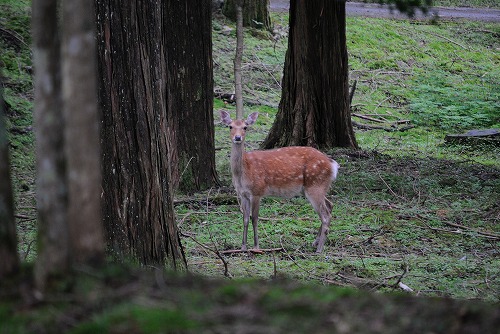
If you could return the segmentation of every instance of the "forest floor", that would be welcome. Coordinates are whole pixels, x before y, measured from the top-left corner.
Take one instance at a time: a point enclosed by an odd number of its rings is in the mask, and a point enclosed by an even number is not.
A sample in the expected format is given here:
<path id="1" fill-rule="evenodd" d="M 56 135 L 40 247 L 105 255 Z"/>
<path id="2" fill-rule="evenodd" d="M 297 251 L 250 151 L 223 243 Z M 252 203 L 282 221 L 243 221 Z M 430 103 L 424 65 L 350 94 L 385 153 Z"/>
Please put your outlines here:
<path id="1" fill-rule="evenodd" d="M 500 149 L 496 143 L 450 145 L 443 141 L 446 134 L 476 128 L 499 128 L 500 74 L 500 24 L 492 22 L 449 22 L 433 23 L 351 17 L 347 28 L 351 83 L 358 81 L 353 102 L 353 120 L 372 129 L 355 128 L 360 150 L 333 149 L 328 152 L 343 166 L 329 196 L 334 204 L 331 232 L 323 254 L 315 254 L 311 244 L 319 222 L 306 200 L 297 197 L 291 200 L 264 199 L 259 227 L 261 247 L 277 250 L 256 254 L 222 254 L 241 247 L 242 222 L 237 200 L 230 183 L 227 129 L 217 121 L 219 108 L 234 111 L 234 106 L 217 99 L 214 103 L 218 171 L 223 187 L 196 194 L 178 194 L 174 203 L 190 273 L 165 273 L 162 268 L 127 269 L 113 264 L 97 273 L 83 268 L 74 279 L 62 283 L 55 289 L 62 292 L 42 296 L 31 289 L 30 270 L 36 254 L 36 217 L 34 193 L 34 146 L 32 128 L 32 76 L 29 46 L 29 0 L 12 0 L 0 20 L 1 55 L 6 77 L 5 89 L 11 146 L 20 251 L 25 264 L 23 276 L 14 285 L 21 283 L 23 298 L 13 297 L 11 286 L 0 286 L 0 333 L 298 333 L 390 333 L 413 332 L 496 333 L 500 325 L 500 223 Z M 257 148 L 273 122 L 281 90 L 280 85 L 287 39 L 287 14 L 274 13 L 274 34 L 250 30 L 245 34 L 244 77 L 246 112 L 260 111 L 259 119 L 248 135 L 249 149 Z M 232 57 L 234 53 L 234 24 L 216 15 L 213 26 L 215 88 L 223 93 L 232 91 Z"/>

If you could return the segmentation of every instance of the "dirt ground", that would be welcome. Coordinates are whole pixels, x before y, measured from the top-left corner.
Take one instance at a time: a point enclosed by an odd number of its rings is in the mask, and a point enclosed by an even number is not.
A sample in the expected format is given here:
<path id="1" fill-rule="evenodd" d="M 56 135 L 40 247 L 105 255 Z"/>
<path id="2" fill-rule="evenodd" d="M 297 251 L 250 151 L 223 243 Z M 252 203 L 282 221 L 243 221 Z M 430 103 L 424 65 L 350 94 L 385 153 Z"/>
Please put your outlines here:
<path id="1" fill-rule="evenodd" d="M 457 20 L 461 19 L 488 22 L 500 22 L 500 10 L 479 8 L 460 8 L 456 7 L 452 8 L 434 7 L 426 16 L 420 12 L 416 14 L 415 19 L 438 18 L 446 20 Z M 391 11 L 390 7 L 385 5 L 361 3 L 357 2 L 346 2 L 346 10 L 347 16 L 359 16 L 385 18 L 405 19 L 407 16 L 398 12 L 397 10 Z M 288 11 L 290 0 L 270 0 L 270 7 L 272 11 Z"/>

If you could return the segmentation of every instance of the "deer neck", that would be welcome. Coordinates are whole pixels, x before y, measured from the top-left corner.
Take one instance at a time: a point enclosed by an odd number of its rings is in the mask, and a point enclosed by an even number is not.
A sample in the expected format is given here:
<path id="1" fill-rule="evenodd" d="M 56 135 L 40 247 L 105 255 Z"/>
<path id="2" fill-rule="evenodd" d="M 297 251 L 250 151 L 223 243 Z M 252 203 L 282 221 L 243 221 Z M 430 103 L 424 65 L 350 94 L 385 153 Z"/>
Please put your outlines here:
<path id="1" fill-rule="evenodd" d="M 245 151 L 243 143 L 239 144 L 233 143 L 231 151 L 231 167 L 233 183 L 237 191 L 238 191 L 243 173 L 243 158 Z"/>

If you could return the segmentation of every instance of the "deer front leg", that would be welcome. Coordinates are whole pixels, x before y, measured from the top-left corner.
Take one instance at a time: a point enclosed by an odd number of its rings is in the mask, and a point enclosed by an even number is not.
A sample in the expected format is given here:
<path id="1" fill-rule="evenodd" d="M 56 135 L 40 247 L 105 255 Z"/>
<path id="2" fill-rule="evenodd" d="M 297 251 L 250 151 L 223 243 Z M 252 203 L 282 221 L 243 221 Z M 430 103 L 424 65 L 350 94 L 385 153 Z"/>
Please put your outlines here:
<path id="1" fill-rule="evenodd" d="M 251 207 L 250 200 L 249 198 L 245 196 L 241 196 L 241 205 L 243 213 L 243 221 L 244 225 L 243 236 L 242 246 L 241 249 L 245 251 L 247 250 L 247 238 L 248 228 L 250 217 L 250 211 Z"/>
<path id="2" fill-rule="evenodd" d="M 252 221 L 254 237 L 254 247 L 255 249 L 259 249 L 258 235 L 257 229 L 260 203 L 260 198 L 258 197 L 252 197 L 251 203 L 252 209 Z"/>

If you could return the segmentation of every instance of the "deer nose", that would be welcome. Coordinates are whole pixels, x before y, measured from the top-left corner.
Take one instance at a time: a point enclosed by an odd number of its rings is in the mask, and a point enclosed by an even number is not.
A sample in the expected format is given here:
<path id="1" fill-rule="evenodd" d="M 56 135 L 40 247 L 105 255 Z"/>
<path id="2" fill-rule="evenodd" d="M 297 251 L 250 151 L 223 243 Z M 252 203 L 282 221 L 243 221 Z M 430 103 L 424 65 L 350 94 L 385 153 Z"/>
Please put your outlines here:
<path id="1" fill-rule="evenodd" d="M 234 142 L 241 142 L 242 141 L 242 137 L 240 135 L 236 135 L 234 138 Z"/>

